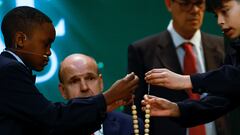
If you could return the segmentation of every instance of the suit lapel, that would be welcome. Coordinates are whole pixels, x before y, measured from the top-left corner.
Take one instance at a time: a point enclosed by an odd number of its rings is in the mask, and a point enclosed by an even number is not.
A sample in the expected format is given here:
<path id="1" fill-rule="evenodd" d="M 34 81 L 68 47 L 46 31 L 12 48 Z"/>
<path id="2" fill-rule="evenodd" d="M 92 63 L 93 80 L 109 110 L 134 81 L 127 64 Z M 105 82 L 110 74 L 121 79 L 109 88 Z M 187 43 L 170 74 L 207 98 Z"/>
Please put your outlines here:
<path id="1" fill-rule="evenodd" d="M 158 59 L 163 65 L 166 68 L 170 70 L 178 73 L 182 73 L 181 67 L 176 53 L 176 49 L 174 45 L 173 44 L 172 39 L 168 31 L 164 32 L 160 35 L 160 37 L 162 42 L 159 42 L 158 45 L 156 52 L 157 52 L 156 55 Z"/>
<path id="2" fill-rule="evenodd" d="M 206 71 L 211 70 L 209 69 L 213 69 L 219 66 L 215 64 L 217 63 L 215 62 L 218 58 L 219 59 L 217 48 L 216 44 L 211 43 L 211 44 L 207 41 L 209 41 L 206 34 L 202 33 L 202 44 L 204 55 L 205 65 Z"/>

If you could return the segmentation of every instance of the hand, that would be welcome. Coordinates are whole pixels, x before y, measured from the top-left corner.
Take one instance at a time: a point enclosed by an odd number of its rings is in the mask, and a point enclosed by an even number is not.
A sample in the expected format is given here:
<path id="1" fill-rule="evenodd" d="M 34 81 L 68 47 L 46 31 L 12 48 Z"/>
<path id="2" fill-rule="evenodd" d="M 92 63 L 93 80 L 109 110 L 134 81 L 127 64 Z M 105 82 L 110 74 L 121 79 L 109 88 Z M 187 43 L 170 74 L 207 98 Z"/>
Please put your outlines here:
<path id="1" fill-rule="evenodd" d="M 190 89 L 192 88 L 191 80 L 189 75 L 183 75 L 177 74 L 167 69 L 161 68 L 159 69 L 153 69 L 149 71 L 145 74 L 145 78 L 146 82 L 152 85 L 155 85 L 165 87 L 171 89 L 177 90 Z"/>
<path id="2" fill-rule="evenodd" d="M 150 115 L 153 116 L 157 116 L 174 117 L 178 117 L 180 116 L 180 112 L 177 104 L 175 103 L 162 98 L 157 97 L 149 95 L 145 95 L 144 98 L 144 100 L 142 100 L 142 110 L 145 111 L 146 107 L 145 107 L 148 103 L 150 106 Z"/>
<path id="3" fill-rule="evenodd" d="M 105 92 L 104 92 L 103 96 L 104 95 L 107 105 L 109 105 L 116 101 L 121 100 L 121 99 L 126 101 L 127 103 L 130 100 L 133 94 L 135 89 L 137 88 L 139 79 L 138 78 L 134 73 L 132 73 L 125 76 L 125 77 L 117 81 L 112 85 L 110 89 Z"/>

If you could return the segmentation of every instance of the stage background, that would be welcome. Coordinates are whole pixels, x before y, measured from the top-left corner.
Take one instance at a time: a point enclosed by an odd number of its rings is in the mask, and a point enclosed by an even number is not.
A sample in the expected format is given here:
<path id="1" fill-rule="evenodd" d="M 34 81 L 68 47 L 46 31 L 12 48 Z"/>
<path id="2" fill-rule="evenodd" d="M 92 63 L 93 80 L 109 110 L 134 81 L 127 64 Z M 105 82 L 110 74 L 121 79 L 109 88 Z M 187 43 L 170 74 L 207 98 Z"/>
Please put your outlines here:
<path id="1" fill-rule="evenodd" d="M 59 64 L 67 55 L 74 53 L 84 53 L 93 57 L 96 59 L 103 75 L 105 90 L 109 88 L 114 81 L 126 75 L 127 67 L 127 48 L 129 44 L 148 35 L 157 33 L 163 30 L 165 30 L 170 20 L 170 16 L 165 7 L 164 0 L 0 0 L 0 9 L 1 21 L 3 16 L 7 11 L 16 6 L 25 5 L 33 6 L 50 16 L 52 19 L 57 30 L 57 37 L 52 47 L 53 55 L 50 63 L 42 73 L 37 73 L 38 77 L 38 81 L 37 86 L 44 95 L 50 100 L 55 102 L 58 101 L 64 101 L 60 95 L 58 88 L 58 73 Z M 216 18 L 211 14 L 207 13 L 204 20 L 202 31 L 220 35 L 221 33 L 219 28 L 216 24 Z M 234 113 L 232 119 L 233 123 L 240 119 L 239 117 L 239 113 Z M 0 41 L 0 49 L 3 49 L 3 40 Z M 240 134 L 239 131 L 234 131 L 236 135 Z"/>
<path id="2" fill-rule="evenodd" d="M 163 0 L 104 0 L 34 0 L 1 0 L 1 21 L 2 19 L 2 15 L 12 8 L 16 6 L 16 4 L 28 4 L 25 2 L 33 3 L 35 8 L 36 7 L 51 17 L 58 32 L 60 26 L 62 32 L 64 28 L 64 34 L 58 35 L 51 49 L 55 52 L 57 59 L 57 68 L 54 72 L 53 76 L 47 80 L 36 84 L 43 93 L 52 101 L 63 101 L 58 91 L 57 84 L 58 86 L 58 78 L 57 73 L 59 64 L 67 55 L 74 53 L 84 53 L 95 58 L 99 64 L 104 79 L 105 89 L 109 88 L 114 81 L 124 76 L 127 70 L 127 48 L 129 44 L 148 35 L 157 33 L 163 30 L 165 30 L 169 22 L 170 18 L 169 14 L 166 9 Z M 203 31 L 217 34 L 221 33 L 218 26 L 216 26 L 215 18 L 210 14 L 206 14 L 205 19 L 206 17 L 203 27 Z M 45 68 L 44 73 L 38 74 L 40 76 L 48 73 L 53 64 L 51 63 Z"/>

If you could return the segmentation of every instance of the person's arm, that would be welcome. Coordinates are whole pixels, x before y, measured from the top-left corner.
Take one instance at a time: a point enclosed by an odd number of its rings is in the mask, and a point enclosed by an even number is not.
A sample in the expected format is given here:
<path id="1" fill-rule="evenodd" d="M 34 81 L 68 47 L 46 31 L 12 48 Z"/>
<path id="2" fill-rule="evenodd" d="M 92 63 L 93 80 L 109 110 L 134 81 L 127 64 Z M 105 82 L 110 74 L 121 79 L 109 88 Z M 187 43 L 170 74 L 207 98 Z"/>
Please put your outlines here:
<path id="1" fill-rule="evenodd" d="M 221 68 L 204 73 L 197 74 L 189 76 L 190 75 L 183 75 L 177 74 L 167 69 L 154 69 L 146 73 L 146 77 L 145 78 L 147 83 L 149 83 L 153 85 L 156 85 L 166 87 L 173 90 L 177 90 L 192 89 L 193 92 L 201 94 L 204 93 L 210 93 L 220 95 L 235 95 L 240 93 L 240 89 L 239 91 L 240 85 L 239 81 L 240 79 L 240 67 L 236 67 L 231 65 L 225 65 L 221 67 Z"/>
<path id="2" fill-rule="evenodd" d="M 214 120 L 230 111 L 240 104 L 236 101 L 232 100 L 232 97 L 225 97 L 208 95 L 200 100 L 199 101 L 193 100 L 188 99 L 181 102 L 175 103 L 165 99 L 153 96 L 144 96 L 144 100 L 142 102 L 144 111 L 147 108 L 145 107 L 148 103 L 151 107 L 150 109 L 151 116 L 155 116 L 168 117 L 179 124 L 184 127 L 190 127 L 206 123 Z"/>
<path id="3" fill-rule="evenodd" d="M 176 118 L 172 118 L 172 120 L 173 120 L 180 124 L 184 127 L 191 127 L 202 124 L 210 122 L 215 120 L 220 117 L 229 112 L 238 106 L 238 101 L 236 101 L 232 100 L 232 97 L 217 96 L 209 95 L 205 97 L 198 101 L 194 100 L 187 100 L 180 102 L 177 103 L 180 113 L 180 117 Z"/>
<path id="4" fill-rule="evenodd" d="M 2 91 L 0 95 L 0 110 L 1 114 L 6 114 L 9 119 L 16 119 L 28 124 L 55 130 L 63 131 L 76 130 L 88 130 L 88 128 L 81 129 L 82 126 L 90 125 L 94 130 L 101 124 L 105 117 L 106 105 L 111 103 L 126 96 L 131 95 L 133 91 L 136 86 L 138 79 L 133 75 L 121 79 L 110 88 L 108 96 L 101 94 L 91 98 L 80 98 L 71 100 L 68 104 L 56 104 L 52 103 L 45 98 L 38 90 L 35 86 L 34 82 L 31 76 L 22 65 L 13 63 L 1 68 L 0 71 L 1 72 L 0 77 L 1 83 L 0 88 Z"/>
<path id="5" fill-rule="evenodd" d="M 205 92 L 220 95 L 226 95 L 224 94 L 231 95 L 235 95 L 240 93 L 240 89 L 239 91 L 240 85 L 240 67 L 235 67 L 231 65 L 225 65 L 220 68 L 216 70 L 211 71 L 203 74 L 199 74 L 193 75 L 191 76 L 191 80 L 193 87 L 192 91 L 196 93 L 200 93 L 200 94 Z"/>
<path id="6" fill-rule="evenodd" d="M 31 76 L 21 64 L 12 63 L 0 69 L 1 75 L 0 74 L 1 83 L 0 88 L 2 91 L 0 95 L 0 110 L 1 114 L 6 114 L 8 119 L 15 119 L 21 121 L 22 123 L 26 123 L 30 125 L 34 125 L 48 129 L 57 129 L 57 128 L 62 130 L 67 129 L 72 129 L 81 127 L 81 125 L 99 122 L 103 121 L 105 116 L 106 106 L 105 100 L 103 95 L 99 95 L 90 99 L 75 99 L 68 103 L 67 105 L 63 104 L 55 104 L 47 100 L 38 90 L 35 86 L 34 81 Z"/>

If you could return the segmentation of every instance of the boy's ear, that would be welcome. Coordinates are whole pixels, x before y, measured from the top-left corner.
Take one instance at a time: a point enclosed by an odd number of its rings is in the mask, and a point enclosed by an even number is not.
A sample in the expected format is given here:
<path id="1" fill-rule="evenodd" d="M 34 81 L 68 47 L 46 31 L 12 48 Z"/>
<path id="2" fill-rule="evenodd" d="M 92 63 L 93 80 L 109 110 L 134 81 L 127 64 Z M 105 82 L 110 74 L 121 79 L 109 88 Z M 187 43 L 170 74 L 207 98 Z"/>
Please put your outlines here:
<path id="1" fill-rule="evenodd" d="M 59 83 L 58 87 L 61 94 L 64 99 L 67 99 L 67 97 L 65 93 L 64 85 L 61 83 Z"/>
<path id="2" fill-rule="evenodd" d="M 16 32 L 15 36 L 14 40 L 15 38 L 15 48 L 23 48 L 24 47 L 24 43 L 26 39 L 27 39 L 26 34 L 25 34 L 22 32 Z"/>
<path id="3" fill-rule="evenodd" d="M 99 81 L 100 84 L 101 92 L 103 92 L 103 87 L 104 89 L 103 82 L 102 74 L 99 74 L 100 82 Z"/>

